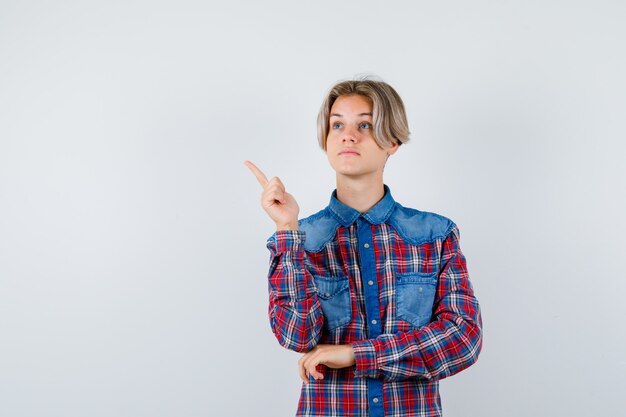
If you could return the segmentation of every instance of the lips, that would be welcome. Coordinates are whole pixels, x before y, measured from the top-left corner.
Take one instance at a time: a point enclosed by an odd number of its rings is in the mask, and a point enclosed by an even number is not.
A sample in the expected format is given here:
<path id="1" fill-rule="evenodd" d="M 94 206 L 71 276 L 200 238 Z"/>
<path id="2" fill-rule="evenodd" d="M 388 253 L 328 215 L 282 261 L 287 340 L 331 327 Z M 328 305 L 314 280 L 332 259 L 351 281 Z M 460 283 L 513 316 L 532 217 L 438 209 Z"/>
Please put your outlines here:
<path id="1" fill-rule="evenodd" d="M 348 155 L 359 156 L 360 154 L 354 150 L 350 149 L 347 149 L 340 152 L 339 155 Z"/>

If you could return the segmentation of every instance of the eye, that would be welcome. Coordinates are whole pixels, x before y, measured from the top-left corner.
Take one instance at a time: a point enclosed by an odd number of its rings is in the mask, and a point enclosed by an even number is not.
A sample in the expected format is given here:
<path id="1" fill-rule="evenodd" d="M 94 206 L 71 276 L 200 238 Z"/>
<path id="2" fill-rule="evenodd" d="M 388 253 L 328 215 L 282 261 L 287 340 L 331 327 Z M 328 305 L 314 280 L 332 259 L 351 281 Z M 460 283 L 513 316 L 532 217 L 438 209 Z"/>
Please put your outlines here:
<path id="1" fill-rule="evenodd" d="M 371 123 L 367 122 L 362 122 L 364 123 L 361 123 L 360 127 L 366 129 L 371 129 Z"/>
<path id="2" fill-rule="evenodd" d="M 338 122 L 334 122 L 333 124 L 332 122 L 332 129 L 338 129 L 341 125 L 342 124 Z"/>

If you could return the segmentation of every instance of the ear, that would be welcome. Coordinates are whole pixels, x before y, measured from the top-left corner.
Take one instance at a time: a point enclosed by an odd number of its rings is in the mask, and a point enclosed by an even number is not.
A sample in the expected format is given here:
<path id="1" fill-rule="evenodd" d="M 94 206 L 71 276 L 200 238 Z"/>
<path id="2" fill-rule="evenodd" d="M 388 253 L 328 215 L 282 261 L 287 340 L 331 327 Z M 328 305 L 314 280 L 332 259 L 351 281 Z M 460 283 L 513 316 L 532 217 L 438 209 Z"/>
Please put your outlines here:
<path id="1" fill-rule="evenodd" d="M 392 155 L 397 152 L 398 149 L 400 145 L 399 143 L 395 143 L 392 147 L 386 149 L 387 153 L 389 156 Z"/>

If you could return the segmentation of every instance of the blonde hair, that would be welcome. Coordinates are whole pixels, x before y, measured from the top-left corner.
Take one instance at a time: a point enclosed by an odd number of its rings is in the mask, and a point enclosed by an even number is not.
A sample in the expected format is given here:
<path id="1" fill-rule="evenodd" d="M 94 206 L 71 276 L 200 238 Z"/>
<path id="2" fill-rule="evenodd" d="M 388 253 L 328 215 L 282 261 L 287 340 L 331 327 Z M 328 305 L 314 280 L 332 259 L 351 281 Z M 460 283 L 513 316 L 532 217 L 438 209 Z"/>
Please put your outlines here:
<path id="1" fill-rule="evenodd" d="M 318 113 L 317 122 L 318 140 L 321 148 L 326 151 L 326 142 L 329 131 L 329 119 L 330 111 L 337 98 L 341 96 L 360 95 L 369 100 L 372 105 L 373 130 L 372 134 L 377 144 L 382 148 L 388 148 L 397 143 L 404 144 L 409 140 L 409 132 L 407 119 L 403 102 L 397 92 L 387 83 L 366 78 L 362 79 L 343 81 L 336 84 L 330 89 Z"/>

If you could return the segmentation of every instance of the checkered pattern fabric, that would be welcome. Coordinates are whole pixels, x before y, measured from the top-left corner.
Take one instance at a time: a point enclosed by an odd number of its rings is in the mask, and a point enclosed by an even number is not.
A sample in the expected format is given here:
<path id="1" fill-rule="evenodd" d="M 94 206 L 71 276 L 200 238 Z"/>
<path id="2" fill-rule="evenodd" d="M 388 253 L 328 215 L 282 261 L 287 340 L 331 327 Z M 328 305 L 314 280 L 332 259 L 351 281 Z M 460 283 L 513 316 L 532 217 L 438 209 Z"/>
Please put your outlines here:
<path id="1" fill-rule="evenodd" d="M 338 215 L 336 224 L 330 228 L 330 238 L 311 250 L 306 249 L 307 229 L 278 231 L 268 239 L 267 246 L 270 251 L 269 294 L 269 314 L 271 327 L 282 347 L 305 353 L 319 344 L 352 344 L 357 364 L 351 368 L 335 369 L 320 366 L 325 378 L 302 386 L 297 416 L 317 417 L 342 416 L 442 416 L 438 380 L 459 372 L 475 362 L 482 347 L 482 324 L 479 306 L 469 279 L 465 258 L 460 249 L 458 226 L 442 216 L 432 214 L 441 224 L 441 218 L 449 222 L 443 232 L 430 231 L 428 221 L 418 225 L 420 217 L 402 215 L 409 210 L 394 202 L 386 186 L 386 196 L 364 216 L 337 201 L 335 192 L 324 213 L 332 218 L 333 212 Z M 329 228 L 328 223 L 305 222 L 300 225 L 307 226 L 311 236 Z M 318 214 L 313 219 L 324 217 Z"/>

